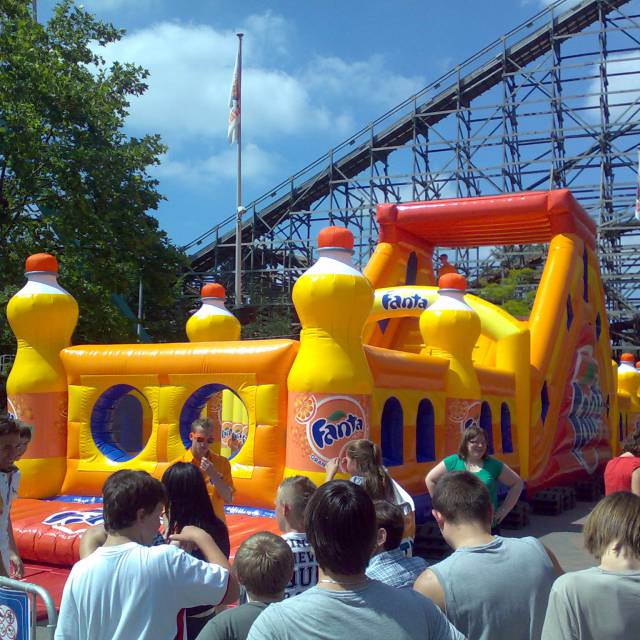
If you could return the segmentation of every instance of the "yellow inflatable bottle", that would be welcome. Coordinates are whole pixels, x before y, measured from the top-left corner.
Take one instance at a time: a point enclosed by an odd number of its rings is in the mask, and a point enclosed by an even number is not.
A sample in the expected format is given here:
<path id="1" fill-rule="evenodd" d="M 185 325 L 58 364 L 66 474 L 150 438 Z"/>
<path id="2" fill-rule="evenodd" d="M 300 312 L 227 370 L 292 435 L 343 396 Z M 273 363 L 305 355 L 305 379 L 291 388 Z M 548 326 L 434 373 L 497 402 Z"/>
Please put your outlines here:
<path id="1" fill-rule="evenodd" d="M 201 296 L 202 306 L 187 320 L 186 331 L 190 342 L 233 341 L 240 339 L 241 331 L 241 325 L 239 321 L 225 306 L 226 294 L 225 288 L 221 285 L 216 283 L 208 283 L 201 288 Z M 213 395 L 207 404 L 207 415 L 214 421 L 215 439 L 214 450 L 228 458 L 232 456 L 231 444 L 234 438 L 234 430 L 233 413 L 247 414 L 242 402 L 230 389 L 225 389 Z"/>
<path id="2" fill-rule="evenodd" d="M 33 428 L 32 440 L 22 460 L 18 463 L 22 476 L 19 494 L 24 497 L 40 498 L 56 495 L 60 492 L 66 470 L 67 394 L 67 380 L 59 355 L 61 350 L 69 345 L 78 317 L 78 306 L 74 298 L 57 283 L 58 265 L 56 258 L 48 254 L 37 254 L 29 257 L 26 262 L 27 284 L 8 302 L 7 317 L 11 328 L 17 339 L 17 355 L 7 382 L 8 404 L 9 412 Z"/>
<path id="3" fill-rule="evenodd" d="M 635 366 L 635 358 L 633 354 L 629 353 L 623 353 L 620 358 L 620 364 L 618 368 L 618 389 L 627 393 L 630 398 L 629 413 L 627 423 L 627 431 L 625 435 L 633 432 L 636 427 L 640 425 L 640 401 L 638 397 L 638 392 L 640 385 L 640 373 Z"/>
<path id="4" fill-rule="evenodd" d="M 326 463 L 338 455 L 349 440 L 369 437 L 371 396 L 373 388 L 373 381 L 362 343 L 363 328 L 373 303 L 374 294 L 370 283 L 352 264 L 353 234 L 343 227 L 328 227 L 321 231 L 318 238 L 319 260 L 298 279 L 293 289 L 292 298 L 301 323 L 300 348 L 288 377 L 288 413 L 285 476 L 304 473 L 319 484 L 323 481 Z"/>
<path id="5" fill-rule="evenodd" d="M 419 324 L 425 347 L 422 354 L 444 357 L 450 360 L 447 382 L 447 398 L 445 412 L 445 454 L 454 453 L 458 448 L 461 435 L 465 428 L 472 425 L 479 425 L 481 392 L 476 372 L 472 360 L 473 350 L 481 331 L 481 324 L 478 315 L 464 300 L 467 284 L 465 276 L 455 273 L 450 273 L 439 277 L 439 298 L 421 314 Z"/>
<path id="6" fill-rule="evenodd" d="M 210 283 L 203 286 L 201 292 L 202 306 L 187 320 L 186 331 L 190 342 L 221 341 L 230 341 L 240 339 L 241 327 L 239 320 L 225 307 L 226 292 L 222 284 Z"/>

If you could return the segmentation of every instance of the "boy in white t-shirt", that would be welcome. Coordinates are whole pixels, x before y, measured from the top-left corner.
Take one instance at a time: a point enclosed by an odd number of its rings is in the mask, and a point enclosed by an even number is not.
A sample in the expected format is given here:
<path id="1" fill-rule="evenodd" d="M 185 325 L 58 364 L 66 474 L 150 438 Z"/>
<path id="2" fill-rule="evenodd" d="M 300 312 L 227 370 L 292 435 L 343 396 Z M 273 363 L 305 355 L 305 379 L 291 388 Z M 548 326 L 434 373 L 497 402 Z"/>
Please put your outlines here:
<path id="1" fill-rule="evenodd" d="M 22 562 L 17 552 L 14 541 L 10 513 L 12 503 L 17 494 L 19 479 L 19 472 L 13 463 L 16 458 L 20 445 L 20 428 L 16 420 L 4 413 L 0 418 L 0 556 L 1 560 L 0 575 L 9 577 L 9 571 L 13 566 L 13 577 L 20 578 L 23 573 Z"/>
<path id="2" fill-rule="evenodd" d="M 318 567 L 313 549 L 308 541 L 304 526 L 304 514 L 307 503 L 315 491 L 317 486 L 308 478 L 300 475 L 287 478 L 280 484 L 276 497 L 275 510 L 276 519 L 283 538 L 291 548 L 294 556 L 294 571 L 291 581 L 285 590 L 285 599 L 299 594 L 317 584 L 318 574 Z"/>
<path id="3" fill-rule="evenodd" d="M 103 487 L 104 524 L 107 536 L 104 544 L 73 567 L 64 589 L 55 639 L 61 640 L 173 640 L 177 631 L 177 615 L 180 609 L 202 605 L 226 604 L 236 601 L 239 591 L 237 581 L 230 572 L 227 559 L 207 533 L 197 527 L 187 526 L 180 533 L 170 536 L 174 542 L 195 544 L 202 552 L 207 561 L 198 560 L 175 545 L 150 546 L 158 532 L 161 516 L 166 504 L 166 493 L 163 484 L 143 471 L 121 470 L 110 476 Z"/>

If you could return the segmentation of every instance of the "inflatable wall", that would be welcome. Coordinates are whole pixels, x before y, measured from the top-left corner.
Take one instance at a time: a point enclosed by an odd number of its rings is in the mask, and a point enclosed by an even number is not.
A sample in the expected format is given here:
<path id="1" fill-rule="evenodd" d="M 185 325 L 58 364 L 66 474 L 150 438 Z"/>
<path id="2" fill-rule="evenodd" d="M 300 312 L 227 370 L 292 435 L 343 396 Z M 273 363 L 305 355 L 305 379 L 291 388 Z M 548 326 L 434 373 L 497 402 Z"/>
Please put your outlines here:
<path id="1" fill-rule="evenodd" d="M 69 346 L 78 311 L 75 301 L 57 282 L 57 261 L 45 254 L 27 259 L 27 284 L 9 301 L 8 316 L 19 346 L 8 386 L 10 412 L 34 427 L 34 441 L 21 465 L 23 477 L 14 519 L 21 549 L 37 560 L 68 562 L 75 552 L 75 536 L 94 517 L 95 505 L 76 505 L 99 495 L 105 479 L 118 468 L 144 469 L 157 476 L 187 448 L 191 421 L 205 414 L 213 419 L 219 435 L 215 446 L 230 459 L 236 490 L 233 508 L 272 509 L 277 486 L 285 476 L 302 473 L 322 483 L 326 463 L 352 439 L 368 437 L 380 443 L 388 471 L 415 497 L 425 493 L 424 476 L 440 459 L 456 450 L 463 429 L 475 423 L 486 431 L 491 452 L 516 469 L 527 482 L 528 491 L 588 478 L 599 471 L 639 419 L 638 373 L 630 354 L 618 371 L 612 360 L 602 283 L 595 254 L 595 226 L 567 189 L 487 197 L 378 206 L 379 242 L 363 274 L 352 265 L 353 236 L 347 229 L 331 227 L 320 232 L 318 259 L 298 280 L 291 296 L 302 325 L 300 340 L 240 340 L 240 324 L 224 306 L 225 290 L 213 283 L 203 286 L 201 307 L 186 323 L 188 342 L 178 344 Z M 549 253 L 531 315 L 525 321 L 466 291 L 467 281 L 449 265 L 438 283 L 432 267 L 434 248 L 549 243 Z M 34 526 L 33 513 L 40 512 L 40 525 Z M 57 497 L 61 502 L 34 500 Z"/>

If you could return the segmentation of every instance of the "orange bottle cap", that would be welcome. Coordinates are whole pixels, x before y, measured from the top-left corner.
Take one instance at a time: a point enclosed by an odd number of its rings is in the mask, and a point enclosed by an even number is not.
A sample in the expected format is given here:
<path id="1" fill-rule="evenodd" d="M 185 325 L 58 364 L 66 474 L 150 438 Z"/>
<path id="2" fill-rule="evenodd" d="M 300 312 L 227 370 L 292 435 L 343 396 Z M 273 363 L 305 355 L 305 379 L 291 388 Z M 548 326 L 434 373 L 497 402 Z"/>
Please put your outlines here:
<path id="1" fill-rule="evenodd" d="M 438 285 L 440 289 L 450 289 L 462 291 L 466 291 L 467 287 L 467 281 L 465 277 L 461 274 L 455 273 L 449 273 L 441 276 L 438 281 Z"/>
<path id="2" fill-rule="evenodd" d="M 318 236 L 318 247 L 326 249 L 331 248 L 335 248 L 353 251 L 354 241 L 353 233 L 347 228 L 335 226 L 330 226 L 321 230 Z"/>
<path id="3" fill-rule="evenodd" d="M 58 273 L 59 269 L 57 259 L 53 256 L 47 253 L 38 253 L 30 256 L 26 259 L 25 270 L 27 273 L 34 272 L 43 272 Z"/>
<path id="4" fill-rule="evenodd" d="M 222 284 L 214 283 L 208 283 L 203 286 L 201 290 L 201 298 L 219 298 L 226 299 L 226 293 L 225 289 Z"/>
<path id="5" fill-rule="evenodd" d="M 630 353 L 623 353 L 620 358 L 620 362 L 635 364 L 636 360 L 634 355 Z"/>

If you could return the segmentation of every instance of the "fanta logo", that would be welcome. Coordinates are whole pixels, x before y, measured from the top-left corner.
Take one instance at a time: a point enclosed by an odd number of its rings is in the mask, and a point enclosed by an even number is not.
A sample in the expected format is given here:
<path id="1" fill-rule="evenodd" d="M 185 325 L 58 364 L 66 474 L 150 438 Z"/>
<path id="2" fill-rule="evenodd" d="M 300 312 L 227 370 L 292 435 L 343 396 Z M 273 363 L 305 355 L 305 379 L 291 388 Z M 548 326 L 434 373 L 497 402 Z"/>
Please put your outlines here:
<path id="1" fill-rule="evenodd" d="M 364 431 L 364 422 L 363 418 L 350 414 L 346 414 L 342 411 L 336 411 L 327 418 L 329 419 L 321 418 L 312 423 L 311 430 L 312 438 L 318 449 L 322 450 L 326 447 L 330 447 L 336 442 L 343 439 L 350 438 L 355 434 Z"/>
<path id="2" fill-rule="evenodd" d="M 416 309 L 425 310 L 428 305 L 428 300 L 418 294 L 415 294 L 411 296 L 404 296 L 394 293 L 385 293 L 382 298 L 382 305 L 385 310 L 408 309 L 406 310 Z"/>

